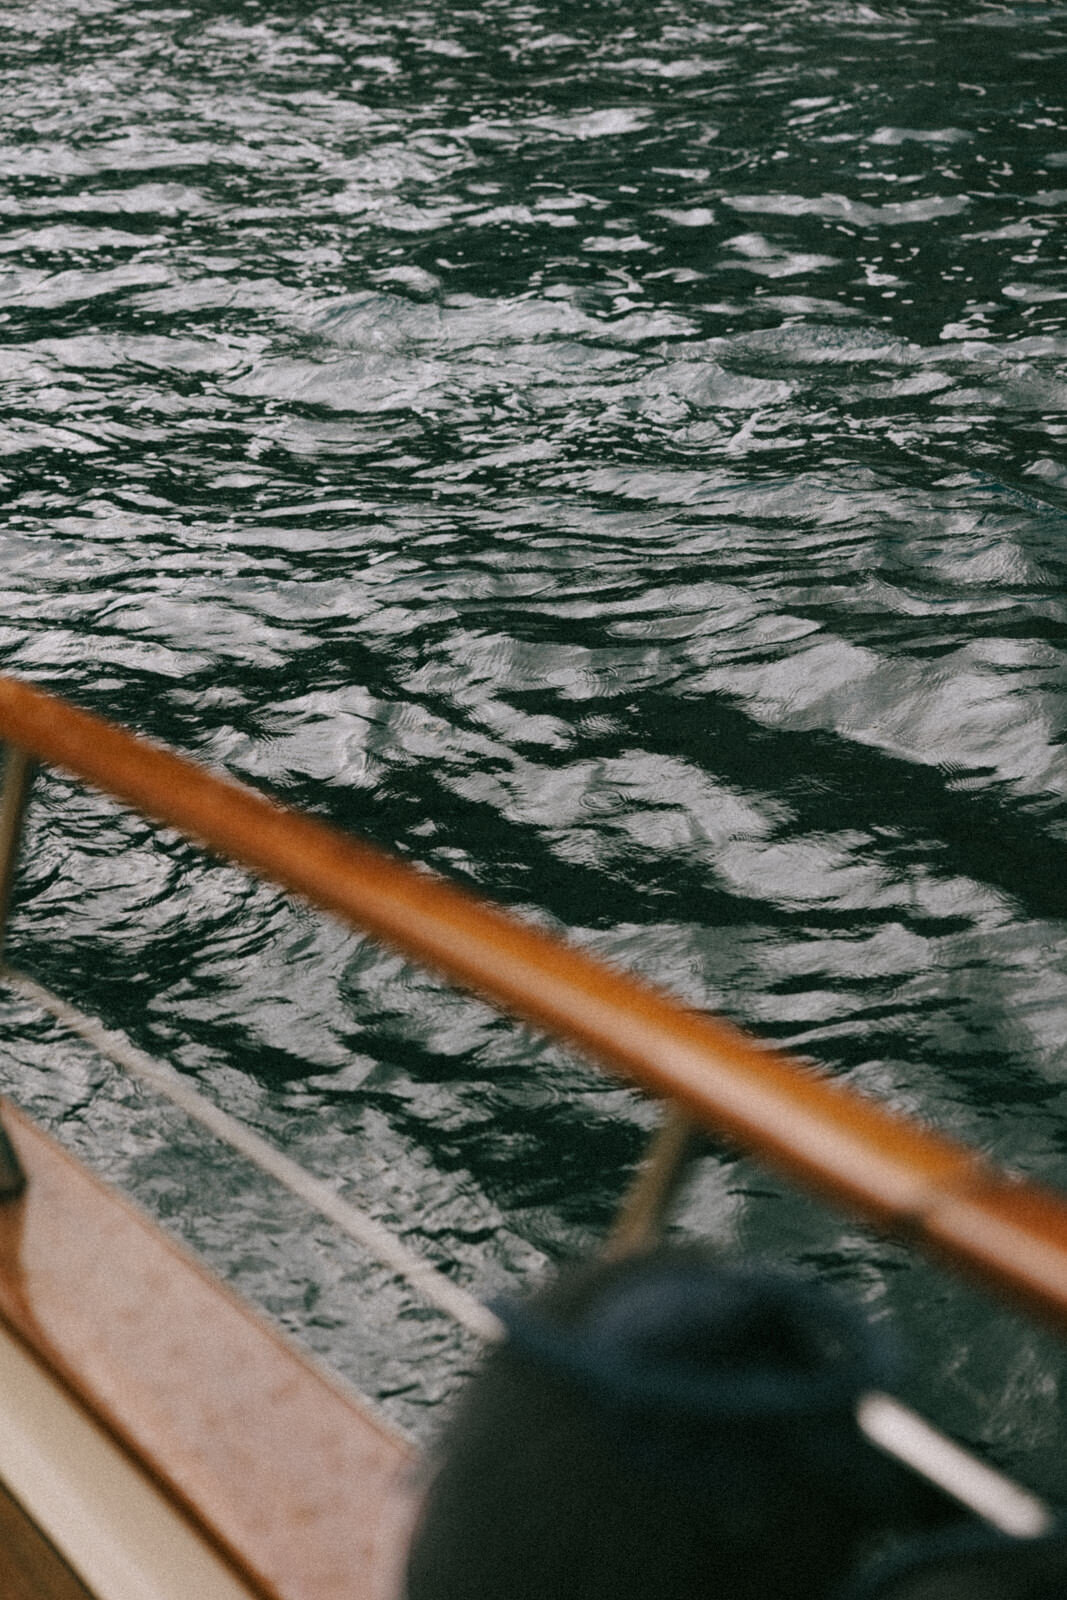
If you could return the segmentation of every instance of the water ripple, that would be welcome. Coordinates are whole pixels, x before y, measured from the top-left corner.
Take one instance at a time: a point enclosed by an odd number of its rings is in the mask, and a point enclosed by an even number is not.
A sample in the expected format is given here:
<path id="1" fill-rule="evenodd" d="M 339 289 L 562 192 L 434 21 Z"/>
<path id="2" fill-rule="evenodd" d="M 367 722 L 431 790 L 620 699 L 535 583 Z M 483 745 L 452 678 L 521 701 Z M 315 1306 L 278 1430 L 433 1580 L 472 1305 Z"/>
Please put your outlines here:
<path id="1" fill-rule="evenodd" d="M 1067 352 L 1063 98 L 1067 13 L 1061 5 L 960 9 L 930 1 L 706 6 L 663 0 L 625 18 L 602 2 L 314 12 L 279 2 L 34 0 L 0 20 L 0 436 L 2 663 L 451 873 L 824 1061 L 831 1069 L 1061 1185 L 1064 1169 L 1065 655 Z M 53 776 L 42 779 L 13 937 L 18 959 L 205 1083 L 482 1292 L 590 1245 L 652 1120 L 649 1108 L 571 1059 L 236 875 Z M 15 1005 L 2 1052 L 12 1088 L 310 1342 L 417 1427 L 462 1373 L 471 1353 L 311 1225 Z M 722 1154 L 703 1161 L 684 1214 L 729 1247 L 777 1253 L 897 1317 L 931 1356 L 915 1387 L 944 1420 L 1063 1492 L 1054 1413 L 1063 1358 L 851 1227 L 831 1221 Z"/>

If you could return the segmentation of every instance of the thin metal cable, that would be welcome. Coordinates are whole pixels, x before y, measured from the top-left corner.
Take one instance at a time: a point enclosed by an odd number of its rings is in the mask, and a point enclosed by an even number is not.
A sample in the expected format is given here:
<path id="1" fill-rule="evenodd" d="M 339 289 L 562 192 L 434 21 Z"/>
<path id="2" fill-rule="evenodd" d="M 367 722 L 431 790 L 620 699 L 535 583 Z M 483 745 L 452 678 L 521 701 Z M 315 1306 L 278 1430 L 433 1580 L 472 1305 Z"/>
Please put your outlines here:
<path id="1" fill-rule="evenodd" d="M 120 1031 L 110 1029 L 26 975 L 5 966 L 0 976 L 39 1008 L 94 1047 L 101 1055 L 151 1088 L 331 1222 L 419 1292 L 423 1298 L 482 1340 L 497 1341 L 505 1335 L 501 1321 L 472 1295 L 456 1285 L 362 1209 L 341 1198 L 331 1188 L 249 1128 L 212 1103 L 174 1069 L 137 1048 Z"/>

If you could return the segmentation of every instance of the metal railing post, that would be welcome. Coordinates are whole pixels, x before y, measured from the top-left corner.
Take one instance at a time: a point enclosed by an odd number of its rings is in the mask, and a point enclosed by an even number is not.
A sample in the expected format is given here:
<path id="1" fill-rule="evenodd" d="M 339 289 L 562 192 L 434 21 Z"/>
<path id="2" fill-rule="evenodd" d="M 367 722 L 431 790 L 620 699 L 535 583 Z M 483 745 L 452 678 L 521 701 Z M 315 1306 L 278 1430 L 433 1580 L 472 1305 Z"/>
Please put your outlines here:
<path id="1" fill-rule="evenodd" d="M 672 1202 L 684 1178 L 690 1162 L 700 1145 L 700 1131 L 689 1116 L 675 1106 L 667 1105 L 660 1126 L 651 1138 L 648 1150 L 635 1179 L 624 1197 L 612 1228 L 602 1248 L 602 1256 L 611 1260 L 652 1248 L 659 1240 Z"/>
<path id="2" fill-rule="evenodd" d="M 13 1145 L 2 1123 L 0 1123 L 0 1204 L 18 1197 L 26 1187 L 26 1176 Z"/>
<path id="3" fill-rule="evenodd" d="M 17 868 L 24 816 L 35 769 L 34 761 L 18 746 L 9 743 L 7 747 L 3 789 L 0 798 L 0 971 L 2 966 L 14 881 Z"/>
<path id="4" fill-rule="evenodd" d="M 22 826 L 34 771 L 34 763 L 24 750 L 9 743 L 6 754 L 3 790 L 0 796 L 0 973 L 3 969 L 3 953 L 22 832 Z M 25 1188 L 25 1175 L 16 1153 L 4 1128 L 0 1123 L 0 1202 L 16 1198 Z"/>

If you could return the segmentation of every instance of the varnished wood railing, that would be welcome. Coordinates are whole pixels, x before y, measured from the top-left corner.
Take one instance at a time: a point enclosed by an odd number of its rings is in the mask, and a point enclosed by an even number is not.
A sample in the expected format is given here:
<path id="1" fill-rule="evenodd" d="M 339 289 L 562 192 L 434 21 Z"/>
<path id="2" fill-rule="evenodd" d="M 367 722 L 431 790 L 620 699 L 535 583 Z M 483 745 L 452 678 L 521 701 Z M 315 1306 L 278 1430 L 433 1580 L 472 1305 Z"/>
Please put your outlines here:
<path id="1" fill-rule="evenodd" d="M 822 1195 L 966 1270 L 1067 1329 L 1067 1199 L 999 1171 L 977 1153 L 862 1096 L 718 1019 L 695 1012 L 641 979 L 619 971 L 442 879 L 248 789 L 19 681 L 0 678 L 0 738 L 33 758 L 56 765 L 262 875 L 524 1019 L 575 1045 L 600 1064 L 679 1104 L 702 1125 Z"/>

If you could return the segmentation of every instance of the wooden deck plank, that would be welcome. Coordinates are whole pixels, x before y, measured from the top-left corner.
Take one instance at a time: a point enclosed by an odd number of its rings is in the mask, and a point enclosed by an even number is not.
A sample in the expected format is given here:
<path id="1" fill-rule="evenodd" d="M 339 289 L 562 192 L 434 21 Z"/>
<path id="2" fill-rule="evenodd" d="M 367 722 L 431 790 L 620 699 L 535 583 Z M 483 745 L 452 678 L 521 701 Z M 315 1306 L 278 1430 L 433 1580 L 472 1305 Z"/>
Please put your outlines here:
<path id="1" fill-rule="evenodd" d="M 0 1318 L 135 1457 L 241 1573 L 271 1600 L 395 1600 L 410 1514 L 413 1453 L 353 1396 L 335 1386 L 128 1203 L 100 1183 L 22 1115 L 5 1105 L 3 1119 L 29 1179 L 24 1196 L 0 1206 Z"/>

